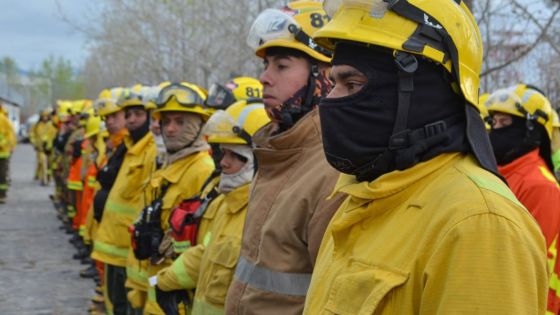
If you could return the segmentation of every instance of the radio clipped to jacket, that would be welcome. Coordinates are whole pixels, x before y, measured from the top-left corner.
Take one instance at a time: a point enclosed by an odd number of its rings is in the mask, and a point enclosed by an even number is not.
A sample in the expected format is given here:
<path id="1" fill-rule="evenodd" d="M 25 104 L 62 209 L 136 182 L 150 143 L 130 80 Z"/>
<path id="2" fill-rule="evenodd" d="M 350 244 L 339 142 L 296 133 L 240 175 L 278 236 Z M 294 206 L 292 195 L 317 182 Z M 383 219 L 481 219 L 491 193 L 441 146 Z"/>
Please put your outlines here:
<path id="1" fill-rule="evenodd" d="M 129 231 L 131 234 L 131 244 L 135 257 L 139 260 L 143 260 L 150 259 L 152 263 L 156 263 L 160 259 L 158 249 L 163 238 L 164 232 L 161 226 L 161 216 L 163 204 L 163 197 L 167 189 L 168 185 L 165 185 L 162 189 L 161 197 L 156 199 L 142 210 L 140 215 L 133 225 L 129 226 Z"/>

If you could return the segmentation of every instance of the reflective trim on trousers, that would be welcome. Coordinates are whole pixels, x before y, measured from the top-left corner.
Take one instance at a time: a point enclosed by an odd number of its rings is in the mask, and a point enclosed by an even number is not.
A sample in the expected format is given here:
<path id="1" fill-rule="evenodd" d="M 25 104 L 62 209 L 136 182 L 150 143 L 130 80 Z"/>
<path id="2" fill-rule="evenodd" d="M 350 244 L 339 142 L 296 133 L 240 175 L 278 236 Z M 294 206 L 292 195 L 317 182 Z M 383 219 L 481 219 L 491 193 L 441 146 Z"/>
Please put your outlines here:
<path id="1" fill-rule="evenodd" d="M 311 280 L 311 273 L 288 273 L 275 271 L 262 266 L 258 266 L 248 260 L 242 256 L 240 256 L 235 273 L 235 278 L 239 281 L 255 288 L 266 291 L 281 294 L 297 296 L 306 296 Z"/>

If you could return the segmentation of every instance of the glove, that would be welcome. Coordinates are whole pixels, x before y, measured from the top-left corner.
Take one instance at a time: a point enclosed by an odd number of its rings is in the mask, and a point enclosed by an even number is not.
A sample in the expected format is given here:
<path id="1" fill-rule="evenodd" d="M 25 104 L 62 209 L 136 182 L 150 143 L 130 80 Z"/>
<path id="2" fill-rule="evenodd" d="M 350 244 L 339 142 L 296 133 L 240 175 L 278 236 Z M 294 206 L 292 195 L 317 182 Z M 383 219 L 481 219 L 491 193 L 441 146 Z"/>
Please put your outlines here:
<path id="1" fill-rule="evenodd" d="M 179 315 L 179 309 L 178 305 L 182 302 L 186 305 L 188 304 L 187 292 L 183 290 L 171 291 L 166 292 L 159 289 L 156 284 L 155 290 L 156 292 L 156 299 L 158 304 L 163 311 L 167 315 Z"/>

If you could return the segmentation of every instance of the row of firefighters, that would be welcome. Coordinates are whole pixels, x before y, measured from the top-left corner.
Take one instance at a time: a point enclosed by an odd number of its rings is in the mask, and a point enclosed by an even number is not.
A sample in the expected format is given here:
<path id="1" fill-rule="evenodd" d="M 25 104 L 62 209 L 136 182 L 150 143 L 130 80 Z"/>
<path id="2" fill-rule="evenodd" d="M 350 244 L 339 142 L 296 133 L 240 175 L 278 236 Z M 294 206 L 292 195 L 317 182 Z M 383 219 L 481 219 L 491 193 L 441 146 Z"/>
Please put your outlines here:
<path id="1" fill-rule="evenodd" d="M 433 314 L 437 313 L 558 314 L 560 307 L 558 237 L 560 230 L 560 191 L 554 171 L 560 170 L 560 122 L 547 97 L 534 86 L 520 84 L 477 97 L 482 51 L 476 24 L 462 1 L 401 1 L 392 6 L 382 1 L 325 1 L 326 14 L 319 2 L 295 0 L 281 10 L 267 9 L 258 16 L 247 39 L 265 65 L 259 80 L 240 76 L 223 85 L 214 83 L 208 90 L 187 82 L 102 90 L 97 100 L 59 101 L 54 110 L 45 110 L 34 127 L 32 141 L 38 155 L 37 177 L 46 185 L 52 176 L 57 187 L 52 202 L 79 252 L 74 256 L 90 266 L 80 273 L 98 282 L 91 313 L 124 314 Z M 423 42 L 429 49 L 416 49 Z M 331 50 L 335 49 L 330 72 Z"/>

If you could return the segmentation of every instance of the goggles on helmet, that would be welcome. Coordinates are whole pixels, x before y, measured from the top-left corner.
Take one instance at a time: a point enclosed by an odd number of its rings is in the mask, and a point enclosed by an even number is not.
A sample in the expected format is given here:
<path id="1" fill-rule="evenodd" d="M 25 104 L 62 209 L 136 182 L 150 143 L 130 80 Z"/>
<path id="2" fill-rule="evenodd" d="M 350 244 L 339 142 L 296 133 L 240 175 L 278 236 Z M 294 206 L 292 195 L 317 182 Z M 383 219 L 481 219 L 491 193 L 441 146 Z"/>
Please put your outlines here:
<path id="1" fill-rule="evenodd" d="M 249 32 L 247 39 L 247 43 L 255 52 L 261 46 L 269 41 L 276 40 L 295 40 L 326 56 L 330 56 L 331 52 L 315 44 L 311 37 L 304 33 L 301 27 L 295 19 L 287 13 L 274 9 L 266 9 L 256 18 Z"/>
<path id="2" fill-rule="evenodd" d="M 167 102 L 169 102 L 173 98 L 181 105 L 188 107 L 200 106 L 204 104 L 204 101 L 197 92 L 190 88 L 186 86 L 176 83 L 172 83 L 172 84 L 162 89 L 159 94 L 156 100 L 156 104 L 157 108 L 161 108 L 165 106 Z"/>
<path id="3" fill-rule="evenodd" d="M 224 109 L 236 101 L 236 100 L 231 90 L 219 84 L 215 83 L 210 87 L 206 103 L 207 106 L 214 109 Z"/>

